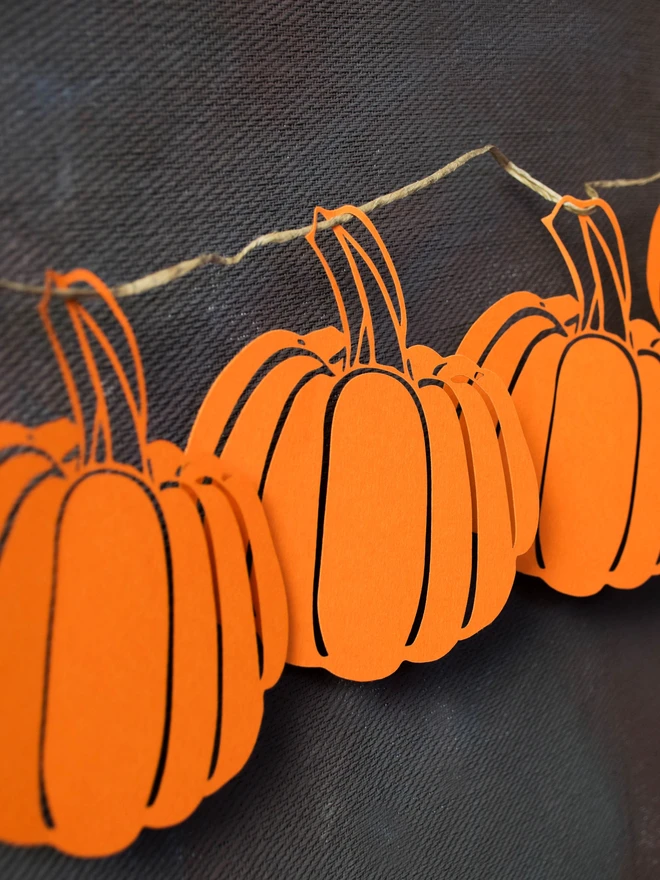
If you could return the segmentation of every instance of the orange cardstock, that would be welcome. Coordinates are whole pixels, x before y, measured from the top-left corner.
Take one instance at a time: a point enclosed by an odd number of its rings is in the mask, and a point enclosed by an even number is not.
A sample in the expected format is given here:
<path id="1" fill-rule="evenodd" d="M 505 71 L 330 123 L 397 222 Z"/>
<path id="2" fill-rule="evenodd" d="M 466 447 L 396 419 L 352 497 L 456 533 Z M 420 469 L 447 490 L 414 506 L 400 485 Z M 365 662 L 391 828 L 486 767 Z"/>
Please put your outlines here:
<path id="1" fill-rule="evenodd" d="M 185 819 L 203 799 L 239 771 L 250 755 L 260 727 L 264 689 L 276 683 L 284 664 L 288 634 L 285 593 L 269 530 L 255 490 L 239 475 L 226 476 L 225 465 L 212 456 L 191 458 L 167 441 L 147 442 L 147 399 L 141 361 L 134 334 L 106 285 L 88 271 L 78 270 L 63 276 L 48 273 L 40 311 L 70 397 L 73 417 L 34 428 L 0 423 L 0 838 L 15 844 L 49 844 L 74 855 L 95 856 L 113 853 L 130 844 L 143 826 L 167 826 Z M 67 307 L 96 398 L 94 424 L 86 431 L 78 388 L 48 313 L 52 287 L 87 283 L 97 291 L 123 329 L 133 359 L 137 394 L 103 330 L 80 302 L 67 300 Z M 142 459 L 138 468 L 114 459 L 110 417 L 91 341 L 103 351 L 115 371 L 133 419 Z"/>
<path id="2" fill-rule="evenodd" d="M 533 458 L 540 487 L 541 506 L 539 528 L 534 545 L 518 562 L 519 570 L 543 578 L 552 588 L 576 596 L 591 595 L 607 585 L 626 589 L 636 587 L 658 571 L 660 494 L 660 353 L 658 329 L 644 320 L 631 320 L 631 285 L 623 237 L 613 209 L 601 199 L 581 200 L 570 198 L 572 203 L 598 212 L 577 217 L 593 279 L 593 292 L 584 289 L 575 264 L 553 223 L 568 198 L 563 198 L 543 221 L 555 240 L 571 274 L 576 293 L 543 299 L 530 292 L 511 293 L 488 309 L 467 333 L 458 351 L 502 376 L 516 406 Z M 649 253 L 648 270 L 649 292 L 657 315 L 660 307 L 660 222 L 656 216 Z M 603 293 L 603 268 L 614 281 L 616 304 L 623 329 L 620 336 L 605 329 L 606 305 Z M 613 254 L 598 223 L 604 220 L 617 243 Z"/>
<path id="3" fill-rule="evenodd" d="M 201 407 L 189 439 L 187 456 L 218 455 L 222 468 L 258 486 L 283 570 L 290 617 L 289 663 L 323 667 L 344 678 L 367 681 L 389 675 L 404 661 L 433 661 L 494 620 L 507 600 L 515 573 L 516 557 L 531 546 L 538 522 L 538 484 L 516 411 L 501 379 L 464 356 L 443 358 L 427 346 L 407 346 L 405 301 L 393 261 L 371 220 L 357 208 L 344 206 L 332 212 L 317 208 L 308 240 L 325 268 L 337 303 L 341 329 L 330 326 L 303 336 L 287 330 L 270 331 L 248 344 L 219 375 Z M 332 229 L 352 273 L 362 318 L 354 346 L 345 297 L 317 240 L 317 222 L 347 214 L 358 220 L 387 268 L 387 285 L 368 251 L 341 225 Z M 379 363 L 375 330 L 363 275 L 365 266 L 377 286 L 398 343 L 401 368 Z"/>
<path id="4" fill-rule="evenodd" d="M 656 317 L 660 323 L 660 206 L 656 212 L 652 226 L 649 244 L 647 263 L 647 282 L 649 297 Z"/>

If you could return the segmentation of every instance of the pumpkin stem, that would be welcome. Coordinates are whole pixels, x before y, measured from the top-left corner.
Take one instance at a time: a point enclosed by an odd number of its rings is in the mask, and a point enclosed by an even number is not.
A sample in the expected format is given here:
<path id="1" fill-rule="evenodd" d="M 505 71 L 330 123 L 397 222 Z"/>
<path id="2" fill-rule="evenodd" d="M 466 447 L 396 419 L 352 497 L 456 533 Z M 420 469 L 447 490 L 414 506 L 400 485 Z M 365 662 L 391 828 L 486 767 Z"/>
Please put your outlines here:
<path id="1" fill-rule="evenodd" d="M 325 216 L 329 213 L 319 207 L 315 207 L 314 213 L 310 232 L 306 235 L 306 239 L 313 249 L 319 259 L 330 282 L 338 309 L 342 331 L 345 340 L 346 350 L 346 365 L 349 366 L 351 362 L 351 342 L 350 325 L 346 308 L 337 280 L 326 258 L 316 240 L 316 236 L 320 214 Z"/>
<path id="2" fill-rule="evenodd" d="M 587 255 L 594 282 L 594 289 L 588 316 L 583 319 L 582 326 L 583 331 L 588 328 L 602 331 L 604 326 L 605 305 L 602 278 L 598 264 L 589 227 L 581 223 L 580 226 Z M 597 325 L 594 329 L 593 323 L 595 318 L 597 318 Z"/>
<path id="3" fill-rule="evenodd" d="M 87 311 L 83 309 L 82 318 L 88 329 L 96 339 L 110 362 L 119 382 L 133 420 L 140 450 L 142 471 L 146 473 L 146 462 L 147 428 L 146 415 L 136 400 L 126 373 L 116 352 L 109 341 L 106 335 L 101 329 L 98 324 Z"/>
<path id="4" fill-rule="evenodd" d="M 52 289 L 59 276 L 52 270 L 47 270 L 45 274 L 44 291 L 38 307 L 39 314 L 62 376 L 70 402 L 73 418 L 78 434 L 78 446 L 79 450 L 78 461 L 78 467 L 86 460 L 86 437 L 83 411 L 76 383 L 74 377 L 63 348 L 56 333 L 50 314 L 50 304 L 52 297 Z"/>
<path id="5" fill-rule="evenodd" d="M 407 315 L 401 284 L 392 259 L 374 224 L 363 211 L 352 206 L 346 205 L 331 211 L 316 207 L 312 228 L 306 237 L 322 262 L 338 303 L 343 329 L 349 340 L 347 348 L 347 365 L 353 366 L 359 363 L 362 340 L 365 334 L 370 348 L 369 363 L 376 363 L 375 340 L 372 315 L 365 286 L 355 258 L 355 252 L 362 258 L 375 280 L 385 303 L 394 329 L 404 371 L 408 370 L 406 354 Z M 361 244 L 343 226 L 333 225 L 333 231 L 345 255 L 355 283 L 363 314 L 355 358 L 351 358 L 349 324 L 343 299 L 338 283 L 316 241 L 319 214 L 329 223 L 352 218 L 359 220 L 364 228 L 369 232 L 386 264 L 395 292 L 396 304 L 376 265 Z"/>
<path id="6" fill-rule="evenodd" d="M 99 434 L 103 434 L 105 459 L 112 459 L 112 439 L 111 435 L 108 408 L 102 383 L 95 359 L 81 320 L 81 308 L 79 304 L 69 300 L 66 304 L 70 319 L 74 328 L 96 399 L 96 406 L 91 439 L 91 446 L 88 453 L 88 461 L 98 462 L 98 446 Z"/>
<path id="7" fill-rule="evenodd" d="M 628 261 L 621 229 L 615 214 L 609 205 L 603 201 L 604 208 L 616 237 L 619 260 L 618 267 L 611 250 L 607 244 L 601 231 L 591 216 L 580 216 L 580 222 L 598 242 L 606 259 L 615 287 L 627 336 L 629 335 L 631 304 L 631 285 Z M 595 273 L 595 256 L 592 245 L 587 249 L 592 268 Z"/>
<path id="8" fill-rule="evenodd" d="M 333 230 L 339 243 L 345 255 L 351 271 L 362 310 L 362 318 L 356 351 L 353 361 L 347 360 L 347 369 L 360 363 L 363 343 L 365 335 L 369 348 L 369 357 L 368 364 L 373 365 L 376 361 L 376 349 L 372 315 L 366 290 L 355 259 L 348 242 L 354 243 L 353 239 L 343 230 Z"/>
<path id="9" fill-rule="evenodd" d="M 81 332 L 85 335 L 89 332 L 97 341 L 110 362 L 120 384 L 133 420 L 140 452 L 142 473 L 147 473 L 148 468 L 147 449 L 147 407 L 146 386 L 143 367 L 136 338 L 131 326 L 108 287 L 96 276 L 87 270 L 78 269 L 64 275 L 54 277 L 61 288 L 67 288 L 77 283 L 85 283 L 92 287 L 108 307 L 120 326 L 128 345 L 133 360 L 138 392 L 136 400 L 130 382 L 117 354 L 107 337 L 85 307 L 78 303 L 73 303 Z M 104 411 L 107 419 L 106 444 L 111 433 L 106 401 L 102 385 L 91 349 L 87 350 L 89 358 L 85 355 L 88 345 L 82 350 L 97 399 L 97 420 L 103 425 Z M 86 330 L 81 326 L 86 324 Z"/>
<path id="10" fill-rule="evenodd" d="M 542 222 L 550 232 L 562 255 L 570 272 L 580 306 L 582 319 L 581 325 L 583 330 L 589 323 L 598 305 L 599 328 L 604 327 L 604 299 L 602 279 L 593 244 L 593 237 L 598 242 L 609 267 L 614 284 L 627 339 L 630 333 L 631 286 L 628 261 L 622 232 L 615 213 L 609 204 L 600 198 L 582 200 L 566 195 L 558 202 L 553 210 Z M 594 280 L 594 294 L 588 316 L 586 314 L 586 300 L 583 287 L 575 264 L 554 225 L 555 219 L 566 201 L 585 210 L 599 208 L 605 213 L 616 238 L 619 260 L 619 267 L 601 231 L 591 216 L 578 215 L 587 255 Z"/>

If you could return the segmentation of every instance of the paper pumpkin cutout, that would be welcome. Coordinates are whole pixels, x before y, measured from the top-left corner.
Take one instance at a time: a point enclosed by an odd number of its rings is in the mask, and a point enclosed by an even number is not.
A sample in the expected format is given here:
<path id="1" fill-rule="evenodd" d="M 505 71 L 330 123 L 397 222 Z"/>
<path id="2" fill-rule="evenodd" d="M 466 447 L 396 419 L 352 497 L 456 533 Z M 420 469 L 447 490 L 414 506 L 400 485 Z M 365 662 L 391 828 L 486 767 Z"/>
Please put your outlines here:
<path id="1" fill-rule="evenodd" d="M 576 596 L 593 594 L 607 584 L 624 589 L 636 587 L 658 571 L 660 494 L 660 358 L 657 329 L 647 322 L 630 318 L 631 296 L 630 277 L 622 233 L 612 208 L 601 199 L 569 200 L 576 205 L 597 210 L 607 219 L 617 241 L 618 261 L 614 256 L 593 216 L 578 216 L 594 284 L 593 295 L 588 299 L 575 264 L 553 224 L 567 197 L 543 220 L 568 266 L 576 293 L 542 299 L 529 291 L 510 294 L 490 307 L 467 333 L 458 350 L 498 373 L 507 382 L 533 456 L 540 487 L 541 508 L 539 528 L 533 548 L 518 560 L 519 570 L 542 578 L 555 589 Z M 623 331 L 620 336 L 607 330 L 601 266 L 606 266 L 614 282 Z M 649 261 L 649 279 L 655 283 L 657 300 L 658 265 Z"/>
<path id="2" fill-rule="evenodd" d="M 538 489 L 530 457 L 513 405 L 498 377 L 462 357 L 442 358 L 430 348 L 406 344 L 406 309 L 396 269 L 374 224 L 358 209 L 346 205 L 332 212 L 317 208 L 308 240 L 323 264 L 335 296 L 342 328 L 327 327 L 302 337 L 285 329 L 268 332 L 247 345 L 219 375 L 200 409 L 188 443 L 188 455 L 215 453 L 228 471 L 239 473 L 259 487 L 284 574 L 290 617 L 289 663 L 305 666 L 322 666 L 341 677 L 357 680 L 378 679 L 395 671 L 402 661 L 433 661 L 494 620 L 507 600 L 515 573 L 515 560 L 532 542 L 538 518 Z M 393 296 L 369 254 L 344 227 L 334 226 L 334 233 L 350 266 L 362 314 L 357 346 L 353 345 L 345 297 L 316 239 L 319 216 L 330 220 L 346 213 L 359 220 L 387 265 Z M 401 368 L 385 365 L 376 356 L 378 341 L 358 258 L 375 279 L 397 341 Z"/>
<path id="3" fill-rule="evenodd" d="M 653 221 L 649 244 L 647 263 L 647 284 L 650 301 L 657 319 L 660 321 L 660 207 L 658 207 Z"/>
<path id="4" fill-rule="evenodd" d="M 93 856 L 112 853 L 128 845 L 144 826 L 167 826 L 187 818 L 199 802 L 240 770 L 252 751 L 263 712 L 263 691 L 278 680 L 286 655 L 287 619 L 284 589 L 264 514 L 255 492 L 240 476 L 228 476 L 216 458 L 192 461 L 167 441 L 147 442 L 147 399 L 140 355 L 132 330 L 106 286 L 90 272 L 78 270 L 62 277 L 49 272 L 40 311 L 72 403 L 73 420 L 64 419 L 32 429 L 9 423 L 0 424 L 0 832 L 2 840 L 22 844 L 47 843 L 71 854 Z M 95 287 L 123 328 L 134 362 L 137 396 L 104 332 L 81 304 L 69 299 L 67 306 L 96 397 L 96 414 L 88 444 L 80 399 L 72 373 L 48 314 L 51 286 L 67 287 L 81 281 Z M 90 340 L 104 352 L 115 371 L 131 412 L 141 455 L 141 467 L 125 465 L 114 459 L 109 409 Z M 261 672 L 255 613 L 264 649 Z M 253 584 L 245 560 L 249 540 Z"/>

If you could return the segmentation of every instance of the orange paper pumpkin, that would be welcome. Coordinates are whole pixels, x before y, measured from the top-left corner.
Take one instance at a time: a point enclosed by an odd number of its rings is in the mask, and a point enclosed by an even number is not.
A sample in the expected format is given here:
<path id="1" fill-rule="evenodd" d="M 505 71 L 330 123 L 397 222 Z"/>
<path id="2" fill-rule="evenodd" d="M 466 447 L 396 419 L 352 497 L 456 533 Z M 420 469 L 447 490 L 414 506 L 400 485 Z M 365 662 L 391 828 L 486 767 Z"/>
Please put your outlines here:
<path id="1" fill-rule="evenodd" d="M 506 382 L 517 409 L 533 457 L 540 486 L 541 514 L 535 545 L 519 561 L 519 570 L 541 577 L 556 590 L 573 595 L 591 595 L 607 584 L 621 588 L 635 588 L 658 570 L 660 489 L 660 351 L 655 348 L 658 332 L 649 322 L 630 319 L 631 295 L 629 271 L 622 234 L 613 210 L 601 199 L 581 200 L 570 198 L 572 204 L 601 211 L 609 221 L 618 246 L 617 260 L 592 215 L 578 217 L 594 282 L 593 296 L 587 297 L 575 264 L 553 223 L 566 198 L 544 220 L 567 263 L 576 293 L 543 299 L 529 292 L 512 293 L 490 307 L 468 332 L 458 350 L 498 373 Z M 620 335 L 607 330 L 601 264 L 613 278 L 622 328 Z M 659 280 L 660 270 L 649 262 L 649 279 Z"/>
<path id="2" fill-rule="evenodd" d="M 647 282 L 649 297 L 656 317 L 660 322 L 660 207 L 658 207 L 653 221 L 649 244 L 647 262 Z M 658 334 L 654 327 L 652 328 L 657 339 Z"/>
<path id="3" fill-rule="evenodd" d="M 128 846 L 143 826 L 167 826 L 188 817 L 200 801 L 241 769 L 252 749 L 261 723 L 264 689 L 276 683 L 285 659 L 287 635 L 286 595 L 258 495 L 239 477 L 229 477 L 216 459 L 192 462 L 166 440 L 148 444 L 145 384 L 135 337 L 108 289 L 91 273 L 81 269 L 64 276 L 49 274 L 40 310 L 70 396 L 74 417 L 33 429 L 9 423 L 0 424 L 0 818 L 0 838 L 19 844 L 47 843 L 77 855 L 104 855 Z M 94 286 L 121 323 L 134 360 L 137 396 L 107 338 L 84 307 L 70 299 L 67 304 L 96 396 L 96 415 L 89 442 L 74 379 L 48 315 L 51 284 L 67 287 L 79 281 Z M 108 407 L 89 339 L 99 345 L 114 368 L 131 411 L 141 455 L 139 468 L 114 459 Z M 263 646 L 263 667 L 260 671 L 256 616 Z M 252 558 L 252 585 L 245 560 L 248 540 Z"/>
<path id="4" fill-rule="evenodd" d="M 333 212 L 317 209 L 308 239 L 323 264 L 335 294 L 342 330 L 330 326 L 303 336 L 284 330 L 270 331 L 245 347 L 217 378 L 200 409 L 187 446 L 190 456 L 215 453 L 227 470 L 241 474 L 259 487 L 284 574 L 290 613 L 289 663 L 323 667 L 342 677 L 358 680 L 378 679 L 395 671 L 403 660 L 430 662 L 491 622 L 502 609 L 512 586 L 516 557 L 532 542 L 538 515 L 538 491 L 530 456 L 513 406 L 500 379 L 463 357 L 442 358 L 430 348 L 406 345 L 406 308 L 396 270 L 379 234 L 365 213 L 346 205 Z M 343 294 L 315 238 L 319 216 L 332 220 L 347 213 L 360 220 L 388 268 L 393 296 L 368 252 L 340 225 L 333 229 L 349 265 L 361 305 L 362 321 L 355 346 Z M 387 365 L 377 358 L 378 341 L 358 258 L 373 276 L 398 342 L 399 364 Z"/>

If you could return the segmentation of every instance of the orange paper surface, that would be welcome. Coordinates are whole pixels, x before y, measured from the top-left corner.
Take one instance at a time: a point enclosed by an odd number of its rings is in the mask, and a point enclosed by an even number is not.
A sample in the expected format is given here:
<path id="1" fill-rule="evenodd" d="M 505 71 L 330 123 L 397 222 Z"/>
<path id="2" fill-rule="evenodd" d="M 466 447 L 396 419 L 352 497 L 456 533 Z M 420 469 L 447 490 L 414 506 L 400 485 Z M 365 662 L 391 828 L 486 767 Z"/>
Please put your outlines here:
<path id="1" fill-rule="evenodd" d="M 18 844 L 48 844 L 75 855 L 109 855 L 129 844 L 144 826 L 172 825 L 188 816 L 200 801 L 239 771 L 251 753 L 261 723 L 264 689 L 274 684 L 283 668 L 287 641 L 286 603 L 281 575 L 262 508 L 254 488 L 212 456 L 193 459 L 166 441 L 148 442 L 146 388 L 137 344 L 131 329 L 108 289 L 90 272 L 78 270 L 62 277 L 49 272 L 40 311 L 70 397 L 73 417 L 34 428 L 4 422 L 0 426 L 0 839 Z M 65 287 L 81 282 L 94 286 L 124 330 L 133 361 L 136 393 L 106 335 L 81 303 L 66 301 L 96 399 L 94 423 L 87 432 L 79 392 L 49 316 L 51 286 Z M 140 449 L 140 467 L 129 466 L 114 459 L 111 420 L 91 341 L 110 361 L 130 409 Z"/>
<path id="2" fill-rule="evenodd" d="M 503 607 L 512 586 L 516 557 L 532 543 L 538 516 L 538 488 L 532 462 L 514 407 L 500 378 L 461 355 L 444 359 L 429 347 L 407 345 L 405 301 L 395 267 L 373 223 L 360 210 L 346 205 L 334 211 L 316 210 L 308 239 L 325 268 L 336 299 L 341 329 L 327 327 L 304 336 L 285 330 L 270 331 L 247 345 L 219 375 L 199 411 L 187 448 L 188 456 L 217 455 L 224 469 L 241 476 L 259 488 L 284 574 L 290 617 L 289 663 L 306 666 L 322 666 L 345 679 L 372 680 L 391 674 L 405 660 L 430 662 L 491 622 Z M 332 230 L 352 274 L 361 322 L 354 338 L 346 299 L 317 240 L 317 221 L 349 213 L 370 237 L 373 254 L 386 263 L 387 284 L 370 254 L 343 226 Z M 380 306 L 385 306 L 400 355 L 400 367 L 381 363 L 365 278 L 370 275 L 377 288 Z"/>
<path id="3" fill-rule="evenodd" d="M 505 381 L 518 411 L 533 458 L 540 487 L 541 508 L 539 527 L 534 546 L 519 560 L 518 569 L 540 577 L 557 590 L 574 595 L 591 595 L 607 584 L 621 588 L 634 588 L 658 571 L 660 492 L 660 357 L 657 328 L 643 320 L 631 320 L 631 286 L 623 237 L 613 209 L 601 199 L 581 200 L 570 198 L 571 203 L 596 210 L 591 216 L 577 216 L 594 285 L 584 287 L 575 263 L 553 224 L 566 199 L 562 199 L 544 222 L 555 240 L 571 274 L 576 293 L 543 299 L 528 291 L 509 294 L 485 312 L 466 335 L 458 351 L 497 372 Z M 656 216 L 648 262 L 649 293 L 657 314 L 660 302 L 660 224 Z M 622 332 L 608 331 L 605 320 L 614 316 L 607 308 L 617 310 Z M 612 281 L 617 295 L 607 305 L 603 292 L 604 281 Z M 612 235 L 617 245 L 613 251 L 607 242 Z"/>
<path id="4" fill-rule="evenodd" d="M 653 223 L 650 237 L 647 261 L 647 284 L 649 296 L 656 317 L 660 322 L 660 206 L 656 212 Z"/>

